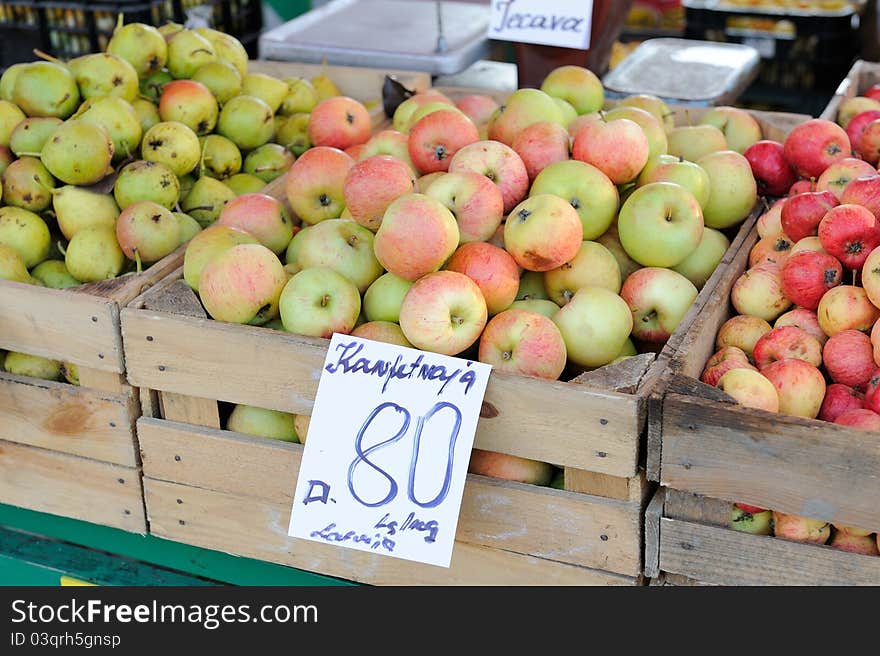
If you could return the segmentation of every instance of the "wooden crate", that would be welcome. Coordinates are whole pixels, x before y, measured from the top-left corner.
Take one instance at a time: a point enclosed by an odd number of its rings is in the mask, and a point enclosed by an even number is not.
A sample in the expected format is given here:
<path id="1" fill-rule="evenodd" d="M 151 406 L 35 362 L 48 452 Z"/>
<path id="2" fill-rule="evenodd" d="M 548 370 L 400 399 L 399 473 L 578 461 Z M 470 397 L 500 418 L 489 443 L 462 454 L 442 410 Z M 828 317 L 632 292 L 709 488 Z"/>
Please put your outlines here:
<path id="1" fill-rule="evenodd" d="M 838 111 L 841 103 L 847 98 L 854 97 L 860 95 L 874 84 L 880 83 L 880 63 L 876 63 L 858 60 L 853 66 L 848 74 L 841 83 L 820 117 L 827 120 L 836 121 Z"/>
<path id="2" fill-rule="evenodd" d="M 646 557 L 646 576 L 652 576 L 652 584 L 668 585 L 805 586 L 833 585 L 837 586 L 880 585 L 880 557 L 843 552 L 827 546 L 792 542 L 770 536 L 760 536 L 739 532 L 729 528 L 731 503 L 672 489 L 661 489 L 652 501 L 646 516 L 646 533 L 657 537 L 651 541 Z"/>
<path id="3" fill-rule="evenodd" d="M 152 533 L 171 539 L 369 583 L 578 584 L 632 584 L 641 582 L 643 513 L 650 489 L 644 474 L 642 446 L 647 429 L 649 401 L 667 365 L 669 355 L 651 353 L 582 375 L 570 382 L 546 381 L 494 372 L 489 381 L 474 446 L 564 466 L 566 491 L 468 476 L 451 571 L 290 539 L 285 532 L 302 446 L 264 441 L 221 429 L 219 401 L 248 404 L 307 415 L 311 410 L 328 341 L 209 320 L 196 296 L 176 272 L 122 310 L 122 321 L 129 382 L 152 393 L 144 396 L 145 416 L 138 423 L 147 509 Z M 714 283 L 751 230 L 759 208 L 741 226 L 722 264 L 666 347 L 672 353 L 708 297 Z M 266 189 L 283 199 L 283 178 Z"/>
<path id="4" fill-rule="evenodd" d="M 125 380 L 119 309 L 181 265 L 182 249 L 158 262 L 145 272 L 64 290 L 59 290 L 0 280 L 0 348 L 32 354 L 77 364 L 80 386 L 0 373 L 0 502 L 103 524 L 141 533 L 147 532 L 134 424 L 141 411 L 137 392 Z"/>

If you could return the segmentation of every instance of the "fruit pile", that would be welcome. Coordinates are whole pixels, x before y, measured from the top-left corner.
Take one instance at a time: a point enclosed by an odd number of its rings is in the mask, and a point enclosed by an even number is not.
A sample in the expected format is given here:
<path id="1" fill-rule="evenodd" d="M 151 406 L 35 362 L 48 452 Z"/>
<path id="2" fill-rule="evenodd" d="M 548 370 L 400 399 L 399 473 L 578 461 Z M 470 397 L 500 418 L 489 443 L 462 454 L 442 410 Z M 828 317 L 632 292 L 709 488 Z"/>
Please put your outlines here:
<path id="1" fill-rule="evenodd" d="M 234 37 L 209 29 L 187 30 L 171 23 L 159 29 L 139 23 L 122 24 L 121 19 L 104 53 L 89 54 L 67 62 L 43 60 L 10 66 L 0 80 L 0 279 L 60 289 L 114 278 L 137 270 L 166 256 L 218 218 L 223 207 L 238 196 L 257 191 L 290 168 L 296 156 L 315 143 L 338 144 L 324 140 L 322 115 L 334 112 L 340 93 L 324 74 L 313 79 L 280 79 L 248 71 L 248 53 Z M 7 358 L 7 372 L 38 372 L 38 377 L 60 379 L 61 364 L 37 358 L 37 366 L 21 366 L 17 358 Z M 371 123 L 367 110 L 355 100 L 344 99 L 352 122 L 367 140 Z"/>
<path id="2" fill-rule="evenodd" d="M 488 362 L 498 371 L 562 380 L 646 351 L 658 351 L 677 326 L 730 245 L 723 231 L 739 225 L 755 206 L 757 190 L 748 160 L 740 153 L 763 136 L 753 116 L 735 107 L 708 111 L 698 125 L 674 128 L 669 108 L 655 96 L 632 96 L 610 111 L 601 111 L 605 97 L 600 81 L 587 69 L 568 65 L 551 72 L 540 89 L 519 89 L 500 106 L 489 96 L 477 94 L 452 100 L 435 89 L 417 94 L 398 105 L 391 129 L 374 134 L 364 145 L 342 99 L 335 118 L 325 123 L 325 141 L 300 156 L 283 179 L 294 228 L 286 220 L 284 203 L 265 194 L 248 194 L 228 203 L 216 223 L 193 238 L 186 250 L 184 276 L 212 318 L 325 338 L 337 332 Z M 551 482 L 552 465 L 474 450 L 474 458 L 492 460 L 491 469 L 529 470 L 528 481 Z M 293 440 L 292 417 L 284 434 Z"/>

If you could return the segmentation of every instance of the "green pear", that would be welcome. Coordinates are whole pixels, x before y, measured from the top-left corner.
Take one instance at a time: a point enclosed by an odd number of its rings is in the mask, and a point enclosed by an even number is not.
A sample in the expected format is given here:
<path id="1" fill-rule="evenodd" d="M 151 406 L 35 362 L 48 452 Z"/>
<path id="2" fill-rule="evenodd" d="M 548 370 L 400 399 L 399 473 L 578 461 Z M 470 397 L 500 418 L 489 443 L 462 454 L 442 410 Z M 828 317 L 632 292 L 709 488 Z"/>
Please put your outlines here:
<path id="1" fill-rule="evenodd" d="M 32 268 L 48 257 L 50 236 L 49 230 L 45 222 L 39 215 L 21 208 L 7 206 L 0 209 L 0 243 L 10 247 L 17 251 L 27 268 Z"/>
<path id="2" fill-rule="evenodd" d="M 298 443 L 299 441 L 294 425 L 294 414 L 244 405 L 236 405 L 233 410 L 227 422 L 227 429 L 233 431 L 266 438 Z"/>
<path id="3" fill-rule="evenodd" d="M 54 191 L 52 200 L 58 226 L 65 238 L 69 241 L 81 228 L 98 225 L 113 229 L 120 211 L 112 195 L 97 193 L 88 189 L 71 185 L 67 185 Z"/>
<path id="4" fill-rule="evenodd" d="M 56 381 L 61 379 L 60 362 L 46 358 L 17 352 L 9 351 L 6 355 L 4 363 L 4 369 L 9 373 L 22 376 Z"/>
<path id="5" fill-rule="evenodd" d="M 32 277 L 41 282 L 44 286 L 55 289 L 63 289 L 79 285 L 79 281 L 74 278 L 68 271 L 64 261 L 58 260 L 45 260 L 31 270 Z"/>

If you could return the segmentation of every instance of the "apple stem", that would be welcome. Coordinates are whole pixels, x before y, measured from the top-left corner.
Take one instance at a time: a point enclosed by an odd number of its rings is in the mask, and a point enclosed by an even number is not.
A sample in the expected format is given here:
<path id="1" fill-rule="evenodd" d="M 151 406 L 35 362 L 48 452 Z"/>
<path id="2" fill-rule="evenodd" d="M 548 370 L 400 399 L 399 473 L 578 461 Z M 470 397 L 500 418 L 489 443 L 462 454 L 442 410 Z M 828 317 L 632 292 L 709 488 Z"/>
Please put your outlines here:
<path id="1" fill-rule="evenodd" d="M 134 250 L 134 251 L 136 266 L 136 270 L 139 275 L 142 271 L 142 262 L 139 253 L 137 249 Z"/>
<path id="2" fill-rule="evenodd" d="M 66 255 L 66 250 L 61 241 L 60 240 L 57 242 L 57 246 L 62 255 Z"/>
<path id="3" fill-rule="evenodd" d="M 599 110 L 598 113 L 601 121 L 603 122 L 607 122 L 606 116 L 606 112 L 603 110 Z"/>

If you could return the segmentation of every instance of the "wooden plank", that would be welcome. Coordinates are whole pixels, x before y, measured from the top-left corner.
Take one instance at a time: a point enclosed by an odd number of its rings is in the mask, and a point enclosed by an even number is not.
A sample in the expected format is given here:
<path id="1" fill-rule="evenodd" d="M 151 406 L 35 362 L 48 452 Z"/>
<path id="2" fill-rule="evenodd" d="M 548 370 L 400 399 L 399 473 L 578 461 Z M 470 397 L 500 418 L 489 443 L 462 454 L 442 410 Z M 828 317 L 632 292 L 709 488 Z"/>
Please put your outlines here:
<path id="1" fill-rule="evenodd" d="M 98 297 L 7 281 L 0 281 L 0 344 L 0 348 L 42 356 L 104 371 L 120 373 L 124 371 L 122 343 L 119 331 L 119 312 L 116 303 Z"/>
<path id="2" fill-rule="evenodd" d="M 645 510 L 645 544 L 644 575 L 652 579 L 658 576 L 660 572 L 659 564 L 660 552 L 660 521 L 663 511 L 666 492 L 665 488 L 659 488 Z"/>
<path id="3" fill-rule="evenodd" d="M 165 419 L 172 421 L 198 425 L 213 428 L 220 428 L 219 408 L 216 400 L 159 391 L 158 395 L 161 412 L 161 416 Z"/>
<path id="4" fill-rule="evenodd" d="M 841 104 L 845 99 L 860 95 L 871 86 L 880 82 L 880 64 L 863 60 L 858 60 L 853 65 L 848 74 L 842 81 L 820 117 L 827 120 L 835 121 Z"/>
<path id="5" fill-rule="evenodd" d="M 636 476 L 627 478 L 610 476 L 588 471 L 570 468 L 566 468 L 564 485 L 566 490 L 585 494 L 626 501 L 641 503 L 648 497 L 649 487 L 644 471 L 640 471 Z"/>
<path id="6" fill-rule="evenodd" d="M 0 440 L 0 502 L 43 512 L 70 517 L 138 533 L 147 533 L 140 476 L 137 469 L 97 461 Z"/>
<path id="7" fill-rule="evenodd" d="M 457 542 L 454 548 L 451 567 L 447 569 L 288 537 L 287 532 L 290 510 L 289 503 L 271 502 L 146 478 L 144 484 L 152 533 L 163 538 L 357 581 L 380 585 L 633 585 L 641 583 L 641 577 L 628 577 L 491 548 Z"/>
<path id="8" fill-rule="evenodd" d="M 0 373 L 0 439 L 127 466 L 136 466 L 137 459 L 134 435 L 133 394 L 117 396 L 68 384 Z"/>
<path id="9" fill-rule="evenodd" d="M 666 491 L 664 502 L 664 516 L 675 519 L 708 524 L 725 528 L 729 527 L 730 521 L 731 503 L 716 499 L 665 487 Z"/>
<path id="10" fill-rule="evenodd" d="M 123 331 L 126 342 L 128 379 L 135 386 L 310 415 L 328 342 L 266 329 L 125 308 L 123 312 Z M 636 472 L 639 440 L 644 420 L 638 397 L 612 392 L 605 392 L 563 382 L 538 380 L 521 376 L 494 372 L 489 381 L 475 443 L 476 447 L 618 476 L 633 476 Z"/>
<path id="11" fill-rule="evenodd" d="M 138 390 L 141 409 L 141 416 L 154 418 L 161 417 L 158 397 L 158 393 L 154 390 L 150 390 L 146 388 L 139 388 Z"/>
<path id="12" fill-rule="evenodd" d="M 522 484 L 469 475 L 463 498 L 456 540 L 635 576 L 640 572 L 641 548 L 640 502 L 630 503 Z M 284 505 L 289 510 L 303 450 L 303 446 L 256 438 L 240 434 L 142 418 L 137 424 L 145 474 L 153 479 L 166 480 Z"/>
<path id="13" fill-rule="evenodd" d="M 880 558 L 839 551 L 826 546 L 790 542 L 768 536 L 758 536 L 700 524 L 665 518 L 661 522 L 661 535 L 660 566 L 664 571 L 682 574 L 690 578 L 717 584 L 744 586 L 833 586 L 880 585 Z"/>
<path id="14" fill-rule="evenodd" d="M 99 390 L 115 394 L 123 394 L 128 393 L 130 389 L 123 374 L 112 372 L 103 371 L 87 367 L 77 367 L 77 373 L 79 377 L 80 386 L 87 388 Z"/>
<path id="15" fill-rule="evenodd" d="M 880 495 L 880 444 L 875 433 L 802 418 L 783 416 L 735 406 L 726 406 L 692 397 L 668 395 L 664 409 L 663 484 L 719 498 L 744 502 L 785 512 L 872 530 L 880 530 L 880 506 L 875 502 Z"/>

